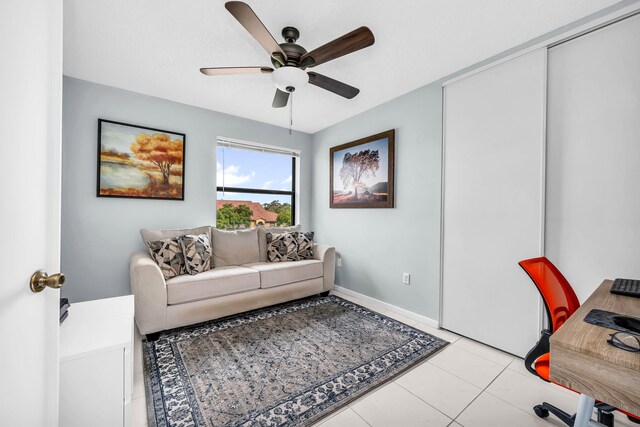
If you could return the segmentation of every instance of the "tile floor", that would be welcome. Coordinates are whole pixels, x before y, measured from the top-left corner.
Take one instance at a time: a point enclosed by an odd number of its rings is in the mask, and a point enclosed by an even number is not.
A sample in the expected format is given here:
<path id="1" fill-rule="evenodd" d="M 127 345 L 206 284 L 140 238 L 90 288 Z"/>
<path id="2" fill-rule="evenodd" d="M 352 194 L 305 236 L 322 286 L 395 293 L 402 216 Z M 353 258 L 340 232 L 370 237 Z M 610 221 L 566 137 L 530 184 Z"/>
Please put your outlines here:
<path id="1" fill-rule="evenodd" d="M 391 382 L 365 395 L 316 424 L 323 427 L 410 427 L 414 426 L 453 427 L 498 427 L 559 426 L 564 425 L 551 416 L 544 421 L 533 414 L 532 406 L 546 400 L 570 413 L 577 407 L 578 395 L 555 385 L 543 382 L 527 372 L 521 359 L 445 330 L 438 330 L 365 301 L 335 292 L 335 294 L 451 342 L 445 349 Z M 136 332 L 134 357 L 133 418 L 133 427 L 147 427 L 144 381 L 142 370 L 141 336 Z M 616 427 L 636 427 L 624 417 L 616 414 Z"/>

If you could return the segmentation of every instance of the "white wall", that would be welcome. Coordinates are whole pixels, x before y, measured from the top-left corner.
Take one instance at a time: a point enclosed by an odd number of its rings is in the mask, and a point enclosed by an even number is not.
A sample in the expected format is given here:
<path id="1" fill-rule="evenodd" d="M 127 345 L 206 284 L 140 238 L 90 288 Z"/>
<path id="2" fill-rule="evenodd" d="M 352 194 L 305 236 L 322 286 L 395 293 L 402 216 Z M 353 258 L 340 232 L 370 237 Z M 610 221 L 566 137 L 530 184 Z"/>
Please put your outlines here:
<path id="1" fill-rule="evenodd" d="M 287 129 L 274 126 L 72 78 L 65 77 L 63 96 L 62 251 L 62 270 L 68 278 L 61 292 L 73 302 L 129 294 L 129 257 L 132 252 L 145 249 L 139 234 L 139 228 L 179 228 L 215 224 L 216 177 L 215 172 L 215 145 L 217 136 L 221 136 L 301 149 L 300 222 L 306 227 L 310 222 L 310 172 L 311 166 L 310 135 L 296 132 L 289 136 Z M 97 137 L 97 118 L 107 119 L 179 132 L 186 134 L 185 201 L 180 201 L 103 198 L 96 197 Z"/>

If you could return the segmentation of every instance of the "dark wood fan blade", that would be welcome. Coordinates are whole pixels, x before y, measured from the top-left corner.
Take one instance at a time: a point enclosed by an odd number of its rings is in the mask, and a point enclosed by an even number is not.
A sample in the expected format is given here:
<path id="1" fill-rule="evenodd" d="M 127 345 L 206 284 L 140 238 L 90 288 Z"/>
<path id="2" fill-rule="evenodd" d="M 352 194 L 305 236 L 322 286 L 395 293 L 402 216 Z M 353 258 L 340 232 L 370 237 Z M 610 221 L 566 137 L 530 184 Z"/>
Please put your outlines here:
<path id="1" fill-rule="evenodd" d="M 274 69 L 268 67 L 251 66 L 253 67 L 221 67 L 201 68 L 200 71 L 202 73 L 209 76 L 229 75 L 244 74 L 251 74 L 272 73 Z"/>
<path id="2" fill-rule="evenodd" d="M 245 3 L 238 1 L 225 2 L 225 7 L 239 22 L 262 46 L 271 56 L 283 65 L 287 59 L 287 55 L 285 53 L 252 9 Z"/>
<path id="3" fill-rule="evenodd" d="M 367 47 L 372 45 L 375 41 L 373 34 L 369 28 L 363 26 L 328 43 L 304 55 L 301 59 L 301 66 L 313 67 Z"/>
<path id="4" fill-rule="evenodd" d="M 346 98 L 351 99 L 357 95 L 360 90 L 356 88 L 331 78 L 318 74 L 314 72 L 308 72 L 309 78 L 309 83 L 329 91 Z"/>
<path id="5" fill-rule="evenodd" d="M 276 88 L 276 92 L 272 103 L 272 107 L 275 108 L 281 108 L 286 106 L 288 102 L 289 97 L 290 93 L 282 91 Z"/>

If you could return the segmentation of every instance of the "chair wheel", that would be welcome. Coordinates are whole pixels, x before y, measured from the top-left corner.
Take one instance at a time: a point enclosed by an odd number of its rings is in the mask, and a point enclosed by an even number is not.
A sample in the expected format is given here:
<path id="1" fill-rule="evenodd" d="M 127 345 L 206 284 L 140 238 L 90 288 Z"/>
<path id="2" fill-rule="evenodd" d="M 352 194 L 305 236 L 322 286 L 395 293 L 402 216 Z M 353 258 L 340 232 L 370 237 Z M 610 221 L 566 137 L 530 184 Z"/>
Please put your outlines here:
<path id="1" fill-rule="evenodd" d="M 537 405 L 533 408 L 536 415 L 541 418 L 545 418 L 549 416 L 549 411 L 546 409 L 541 405 Z"/>

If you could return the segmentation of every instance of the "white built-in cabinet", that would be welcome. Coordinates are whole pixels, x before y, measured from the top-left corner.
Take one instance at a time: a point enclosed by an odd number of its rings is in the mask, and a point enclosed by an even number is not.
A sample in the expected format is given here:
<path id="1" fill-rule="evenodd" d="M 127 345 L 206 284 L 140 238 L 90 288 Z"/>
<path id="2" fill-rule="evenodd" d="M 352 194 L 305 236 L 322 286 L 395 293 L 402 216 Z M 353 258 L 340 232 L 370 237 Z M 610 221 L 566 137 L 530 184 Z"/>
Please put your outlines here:
<path id="1" fill-rule="evenodd" d="M 66 427 L 126 427 L 131 425 L 131 407 L 133 364 L 133 318 L 134 310 L 133 295 L 71 304 L 67 318 L 60 327 L 60 427 Z"/>
<path id="2" fill-rule="evenodd" d="M 543 324 L 541 301 L 531 281 L 516 263 L 523 259 L 545 255 L 563 272 L 583 302 L 605 278 L 640 278 L 640 15 L 630 15 L 614 23 L 604 20 L 601 28 L 509 59 L 444 84 L 442 295 L 441 323 L 443 327 L 522 357 L 535 343 Z"/>

